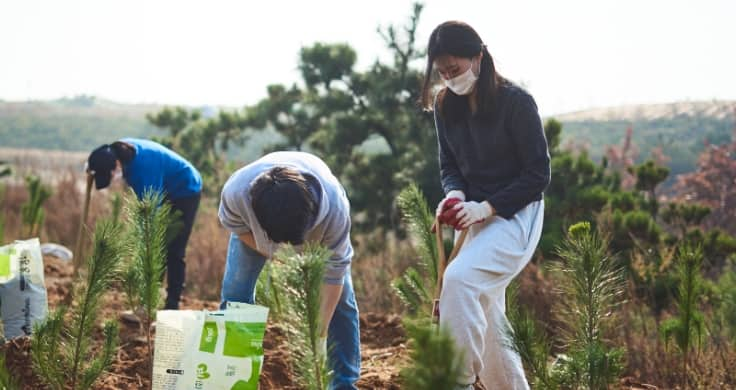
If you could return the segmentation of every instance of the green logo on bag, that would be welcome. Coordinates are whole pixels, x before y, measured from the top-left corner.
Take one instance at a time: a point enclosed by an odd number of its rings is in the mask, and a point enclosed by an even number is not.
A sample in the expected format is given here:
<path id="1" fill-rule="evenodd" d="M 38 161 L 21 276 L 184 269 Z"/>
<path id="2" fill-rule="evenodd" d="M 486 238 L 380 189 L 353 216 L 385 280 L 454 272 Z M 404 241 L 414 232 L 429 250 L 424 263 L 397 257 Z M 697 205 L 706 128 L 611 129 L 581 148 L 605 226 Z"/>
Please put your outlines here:
<path id="1" fill-rule="evenodd" d="M 216 347 L 218 336 L 218 330 L 216 322 L 209 321 L 204 324 L 202 331 L 199 350 L 205 352 L 214 353 Z"/>
<path id="2" fill-rule="evenodd" d="M 11 276 L 11 256 L 15 254 L 15 248 L 11 248 L 6 252 L 4 250 L 2 251 L 6 253 L 0 253 L 0 277 L 7 277 Z"/>
<path id="3" fill-rule="evenodd" d="M 197 366 L 197 378 L 200 379 L 206 379 L 210 377 L 210 375 L 207 371 L 207 365 L 203 363 L 202 363 Z"/>
<path id="4" fill-rule="evenodd" d="M 0 253 L 0 277 L 6 277 L 10 276 L 11 272 L 10 263 L 10 255 L 8 254 Z"/>

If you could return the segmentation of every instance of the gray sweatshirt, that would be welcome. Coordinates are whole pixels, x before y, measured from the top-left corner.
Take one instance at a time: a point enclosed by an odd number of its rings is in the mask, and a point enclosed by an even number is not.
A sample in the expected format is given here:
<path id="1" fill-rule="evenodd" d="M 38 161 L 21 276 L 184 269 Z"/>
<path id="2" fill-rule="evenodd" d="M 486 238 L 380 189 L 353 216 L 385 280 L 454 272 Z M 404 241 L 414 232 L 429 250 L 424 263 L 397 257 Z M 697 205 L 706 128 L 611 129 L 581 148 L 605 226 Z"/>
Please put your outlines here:
<path id="1" fill-rule="evenodd" d="M 271 241 L 259 223 L 253 210 L 249 193 L 251 185 L 258 176 L 276 166 L 284 166 L 291 167 L 308 176 L 313 177 L 319 186 L 316 190 L 320 197 L 318 213 L 312 228 L 306 234 L 306 241 L 320 243 L 333 252 L 328 262 L 324 281 L 329 284 L 342 284 L 344 276 L 353 256 L 353 250 L 350 238 L 351 219 L 349 202 L 342 186 L 324 162 L 312 154 L 301 152 L 276 152 L 267 155 L 235 172 L 224 185 L 222 192 L 218 215 L 224 227 L 237 235 L 252 232 L 256 243 L 257 250 L 272 257 L 281 245 Z"/>

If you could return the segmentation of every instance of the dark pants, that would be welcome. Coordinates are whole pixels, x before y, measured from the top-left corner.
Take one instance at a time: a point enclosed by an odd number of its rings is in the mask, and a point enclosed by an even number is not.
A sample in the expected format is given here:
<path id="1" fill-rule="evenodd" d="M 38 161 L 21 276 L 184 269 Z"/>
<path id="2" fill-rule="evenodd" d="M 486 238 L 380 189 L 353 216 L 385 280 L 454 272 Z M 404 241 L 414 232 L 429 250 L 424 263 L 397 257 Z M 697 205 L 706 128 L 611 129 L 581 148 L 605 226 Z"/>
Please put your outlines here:
<path id="1" fill-rule="evenodd" d="M 166 199 L 171 205 L 171 211 L 174 215 L 179 214 L 177 219 L 172 223 L 172 227 L 177 230 L 176 234 L 167 245 L 167 294 L 166 303 L 164 309 L 169 310 L 175 310 L 179 308 L 179 303 L 185 283 L 185 260 L 184 262 L 186 248 L 200 201 L 201 195 L 199 194 L 190 197 L 175 199 Z"/>

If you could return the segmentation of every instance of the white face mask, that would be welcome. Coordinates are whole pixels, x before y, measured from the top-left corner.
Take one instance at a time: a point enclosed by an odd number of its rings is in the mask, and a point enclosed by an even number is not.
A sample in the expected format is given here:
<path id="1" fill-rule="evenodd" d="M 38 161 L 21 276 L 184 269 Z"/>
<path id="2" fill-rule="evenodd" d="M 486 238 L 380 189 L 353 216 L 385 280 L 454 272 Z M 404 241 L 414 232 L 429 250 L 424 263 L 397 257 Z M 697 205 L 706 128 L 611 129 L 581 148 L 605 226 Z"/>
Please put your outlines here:
<path id="1" fill-rule="evenodd" d="M 445 80 L 445 85 L 450 89 L 457 95 L 466 95 L 471 92 L 478 77 L 473 71 L 472 66 L 473 63 L 471 59 L 471 64 L 467 71 L 453 78 Z"/>

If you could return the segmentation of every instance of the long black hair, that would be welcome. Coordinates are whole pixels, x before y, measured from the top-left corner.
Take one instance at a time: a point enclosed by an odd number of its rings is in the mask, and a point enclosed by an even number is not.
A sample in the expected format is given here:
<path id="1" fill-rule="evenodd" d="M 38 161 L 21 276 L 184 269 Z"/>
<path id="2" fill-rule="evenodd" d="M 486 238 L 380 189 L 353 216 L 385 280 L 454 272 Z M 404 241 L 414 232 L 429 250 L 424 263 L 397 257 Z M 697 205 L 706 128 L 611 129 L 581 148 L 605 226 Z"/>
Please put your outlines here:
<path id="1" fill-rule="evenodd" d="M 456 21 L 449 21 L 441 24 L 434 29 L 429 38 L 427 53 L 427 63 L 421 95 L 420 105 L 426 110 L 432 110 L 434 105 L 432 88 L 433 64 L 436 59 L 445 55 L 471 59 L 483 52 L 480 69 L 474 92 L 470 95 L 457 95 L 448 88 L 443 88 L 437 95 L 437 107 L 442 118 L 457 121 L 471 114 L 482 117 L 492 115 L 499 86 L 508 83 L 506 79 L 499 75 L 496 71 L 493 59 L 479 35 L 473 28 L 464 22 Z M 468 99 L 475 99 L 475 112 L 470 112 L 471 108 Z"/>

